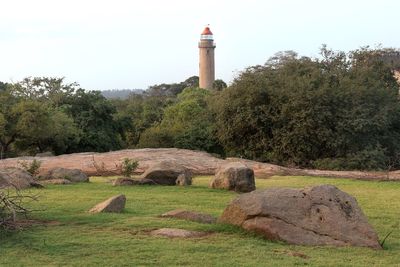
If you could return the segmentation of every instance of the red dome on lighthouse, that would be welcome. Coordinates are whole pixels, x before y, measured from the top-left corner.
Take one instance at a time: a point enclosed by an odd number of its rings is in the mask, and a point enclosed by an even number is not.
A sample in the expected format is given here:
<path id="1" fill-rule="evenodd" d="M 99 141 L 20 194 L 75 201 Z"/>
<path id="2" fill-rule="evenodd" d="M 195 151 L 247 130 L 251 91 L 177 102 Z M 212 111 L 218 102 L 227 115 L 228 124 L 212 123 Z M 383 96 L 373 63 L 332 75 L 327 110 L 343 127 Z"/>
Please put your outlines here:
<path id="1" fill-rule="evenodd" d="M 201 34 L 202 35 L 213 35 L 213 34 L 210 29 L 209 27 L 205 27 L 205 28 Z"/>

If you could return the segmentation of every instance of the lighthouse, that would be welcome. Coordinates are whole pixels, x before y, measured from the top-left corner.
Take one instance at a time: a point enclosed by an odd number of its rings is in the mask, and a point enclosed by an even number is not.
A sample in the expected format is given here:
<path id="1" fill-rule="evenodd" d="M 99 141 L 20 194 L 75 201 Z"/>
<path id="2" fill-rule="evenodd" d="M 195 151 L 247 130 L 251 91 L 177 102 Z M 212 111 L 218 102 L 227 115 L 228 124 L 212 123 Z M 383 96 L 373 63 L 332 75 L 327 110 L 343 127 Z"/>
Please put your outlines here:
<path id="1" fill-rule="evenodd" d="M 199 44 L 198 43 L 199 49 L 199 84 L 200 88 L 209 89 L 213 89 L 213 85 L 215 78 L 215 65 L 214 54 L 215 44 L 213 38 L 213 34 L 208 26 L 206 27 L 201 34 Z"/>

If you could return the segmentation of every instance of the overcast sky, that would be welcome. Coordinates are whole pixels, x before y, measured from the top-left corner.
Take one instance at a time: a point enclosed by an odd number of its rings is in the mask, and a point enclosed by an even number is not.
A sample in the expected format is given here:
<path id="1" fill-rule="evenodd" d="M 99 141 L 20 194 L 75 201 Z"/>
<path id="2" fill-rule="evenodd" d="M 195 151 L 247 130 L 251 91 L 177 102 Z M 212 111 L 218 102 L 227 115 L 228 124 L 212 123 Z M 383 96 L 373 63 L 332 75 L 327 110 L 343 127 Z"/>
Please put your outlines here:
<path id="1" fill-rule="evenodd" d="M 198 50 L 197 43 L 204 26 L 209 24 L 214 34 L 216 45 L 216 77 L 229 82 L 245 67 L 263 63 L 277 51 L 293 50 L 304 56 L 317 56 L 322 43 L 334 49 L 348 51 L 364 46 L 381 44 L 385 47 L 400 47 L 400 39 L 398 19 L 400 8 L 400 0 L 337 0 L 333 1 L 317 0 L 205 0 L 201 1 L 181 0 L 95 0 L 0 0 L 0 82 L 15 82 L 27 76 L 50 76 L 65 77 L 68 82 L 76 81 L 85 89 L 144 88 L 154 84 L 179 82 L 198 73 Z"/>

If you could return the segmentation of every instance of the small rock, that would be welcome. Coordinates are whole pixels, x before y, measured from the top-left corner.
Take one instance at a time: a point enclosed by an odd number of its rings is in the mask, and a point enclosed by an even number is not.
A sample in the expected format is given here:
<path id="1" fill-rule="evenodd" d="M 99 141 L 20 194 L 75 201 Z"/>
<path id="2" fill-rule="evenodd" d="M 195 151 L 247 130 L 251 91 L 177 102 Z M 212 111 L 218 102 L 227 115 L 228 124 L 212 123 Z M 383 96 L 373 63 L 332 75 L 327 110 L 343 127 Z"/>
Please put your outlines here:
<path id="1" fill-rule="evenodd" d="M 107 212 L 111 212 L 118 213 L 122 212 L 125 206 L 126 200 L 126 199 L 125 195 L 121 194 L 110 198 L 98 204 L 88 211 L 92 213 Z"/>
<path id="2" fill-rule="evenodd" d="M 190 231 L 182 229 L 170 228 L 160 228 L 162 229 L 155 230 L 150 232 L 150 235 L 155 236 L 162 236 L 172 238 L 189 238 L 202 237 L 208 235 L 209 233 L 194 231 Z"/>
<path id="3" fill-rule="evenodd" d="M 178 210 L 173 210 L 165 213 L 160 216 L 162 217 L 171 218 L 175 218 L 187 220 L 202 223 L 211 224 L 216 222 L 216 218 L 208 214 L 205 214 L 192 211 L 188 211 L 180 209 L 176 209 Z"/>
<path id="4" fill-rule="evenodd" d="M 254 171 L 241 162 L 230 162 L 230 163 L 222 165 L 217 171 L 214 177 L 210 183 L 210 187 L 213 188 L 232 190 L 240 193 L 245 192 L 249 192 L 255 190 L 255 186 Z"/>

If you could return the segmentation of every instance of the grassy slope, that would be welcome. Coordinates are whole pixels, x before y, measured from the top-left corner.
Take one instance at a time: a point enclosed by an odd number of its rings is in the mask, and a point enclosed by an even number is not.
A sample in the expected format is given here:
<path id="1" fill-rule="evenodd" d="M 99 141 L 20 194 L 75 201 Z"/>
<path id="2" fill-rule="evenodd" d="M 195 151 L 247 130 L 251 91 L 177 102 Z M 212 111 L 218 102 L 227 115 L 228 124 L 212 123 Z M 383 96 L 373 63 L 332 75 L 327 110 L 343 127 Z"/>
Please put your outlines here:
<path id="1" fill-rule="evenodd" d="M 364 248 L 340 248 L 293 246 L 281 243 L 271 242 L 226 225 L 206 225 L 181 220 L 157 218 L 159 214 L 177 208 L 182 208 L 204 212 L 219 216 L 229 201 L 235 197 L 236 193 L 207 189 L 208 177 L 197 177 L 192 187 L 168 187 L 152 186 L 130 187 L 112 187 L 105 178 L 94 178 L 92 183 L 66 186 L 49 186 L 45 189 L 32 191 L 41 195 L 41 201 L 35 204 L 34 208 L 46 209 L 33 213 L 36 219 L 60 221 L 60 225 L 46 226 L 35 226 L 20 232 L 10 234 L 0 233 L 0 266 L 137 266 L 145 265 L 164 266 L 279 266 L 300 265 L 323 266 L 400 266 L 400 231 L 398 227 L 387 240 L 383 252 Z M 300 187 L 326 183 L 333 184 L 356 197 L 363 210 L 381 238 L 400 220 L 400 183 L 386 182 L 369 182 L 309 177 L 274 177 L 267 180 L 257 180 L 257 188 L 277 186 Z M 189 239 L 171 239 L 151 237 L 146 234 L 148 230 L 163 227 L 171 227 L 216 232 L 206 238 Z M 123 192 L 127 197 L 127 204 L 124 214 L 100 214 L 92 215 L 85 212 L 93 205 L 111 196 Z M 305 254 L 308 258 L 293 256 L 294 252 Z"/>

